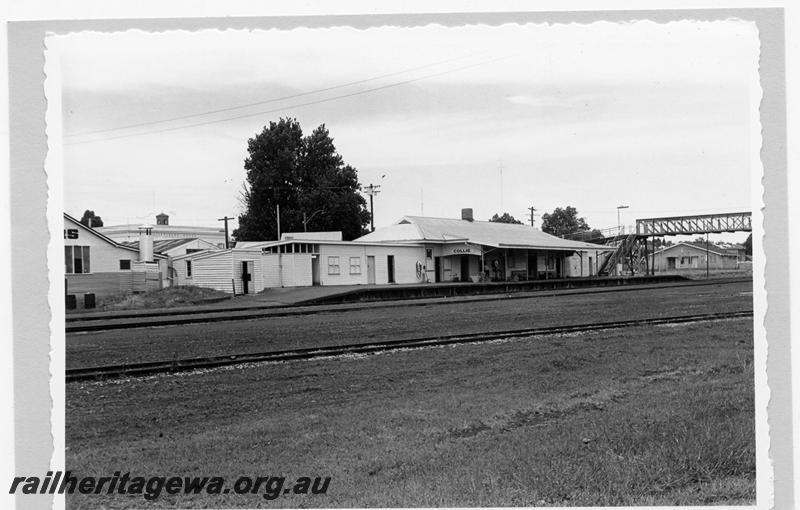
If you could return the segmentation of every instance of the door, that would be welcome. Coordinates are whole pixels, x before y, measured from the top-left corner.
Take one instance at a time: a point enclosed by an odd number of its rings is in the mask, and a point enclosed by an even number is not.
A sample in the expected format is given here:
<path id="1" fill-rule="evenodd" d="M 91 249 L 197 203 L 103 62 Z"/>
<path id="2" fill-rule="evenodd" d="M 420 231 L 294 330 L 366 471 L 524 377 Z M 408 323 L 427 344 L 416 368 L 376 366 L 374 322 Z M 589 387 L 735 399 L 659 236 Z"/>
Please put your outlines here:
<path id="1" fill-rule="evenodd" d="M 588 268 L 589 276 L 593 276 L 594 272 L 593 262 L 593 258 L 591 257 L 592 256 L 588 257 Z"/>
<path id="2" fill-rule="evenodd" d="M 252 278 L 252 262 L 243 261 L 241 262 L 242 268 L 242 274 L 241 274 L 243 289 L 243 294 L 249 294 L 249 283 Z"/>
<path id="3" fill-rule="evenodd" d="M 470 282 L 469 267 L 469 255 L 461 255 L 460 260 L 461 265 L 460 276 L 460 281 L 465 282 Z"/>
<path id="4" fill-rule="evenodd" d="M 367 256 L 367 268 L 368 284 L 375 284 L 375 256 Z"/>
<path id="5" fill-rule="evenodd" d="M 529 251 L 528 254 L 527 270 L 528 274 L 528 279 L 534 280 L 538 279 L 538 260 L 537 255 L 535 251 Z"/>
<path id="6" fill-rule="evenodd" d="M 320 255 L 312 255 L 311 264 L 312 262 L 312 285 L 317 286 L 321 285 L 320 276 Z"/>
<path id="7" fill-rule="evenodd" d="M 434 260 L 435 278 L 435 282 L 441 282 L 441 275 L 442 271 L 441 264 L 441 257 L 435 257 Z"/>
<path id="8" fill-rule="evenodd" d="M 395 277 L 394 256 L 392 255 L 387 255 L 387 267 L 388 283 L 395 283 Z"/>
<path id="9" fill-rule="evenodd" d="M 667 257 L 667 268 L 672 270 L 676 269 L 676 258 L 674 257 Z"/>

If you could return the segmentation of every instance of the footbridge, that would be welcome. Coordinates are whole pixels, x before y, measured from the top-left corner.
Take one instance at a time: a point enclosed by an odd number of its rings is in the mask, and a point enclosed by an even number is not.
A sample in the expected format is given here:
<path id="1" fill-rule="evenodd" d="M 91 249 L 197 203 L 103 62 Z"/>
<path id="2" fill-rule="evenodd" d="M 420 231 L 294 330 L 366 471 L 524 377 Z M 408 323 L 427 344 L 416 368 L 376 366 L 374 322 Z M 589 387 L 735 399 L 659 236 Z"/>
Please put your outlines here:
<path id="1" fill-rule="evenodd" d="M 579 239 L 583 241 L 615 246 L 616 248 L 599 267 L 600 274 L 621 276 L 623 274 L 655 274 L 655 237 L 738 232 L 752 232 L 752 212 L 747 212 L 726 213 L 637 219 L 635 229 L 626 231 L 624 227 L 613 228 L 598 231 L 578 233 L 564 237 Z M 653 238 L 648 247 L 647 238 Z"/>

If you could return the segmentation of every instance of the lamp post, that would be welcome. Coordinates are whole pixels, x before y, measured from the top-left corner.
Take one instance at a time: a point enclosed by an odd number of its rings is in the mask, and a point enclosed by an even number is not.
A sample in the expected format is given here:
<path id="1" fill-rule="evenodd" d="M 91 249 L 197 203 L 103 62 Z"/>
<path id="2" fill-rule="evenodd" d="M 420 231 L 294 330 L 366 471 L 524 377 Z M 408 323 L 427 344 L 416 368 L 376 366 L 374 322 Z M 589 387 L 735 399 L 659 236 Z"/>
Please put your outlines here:
<path id="1" fill-rule="evenodd" d="M 622 209 L 626 209 L 630 207 L 627 205 L 620 205 L 616 207 L 617 211 L 618 221 L 618 235 L 620 235 L 621 231 L 620 211 Z"/>

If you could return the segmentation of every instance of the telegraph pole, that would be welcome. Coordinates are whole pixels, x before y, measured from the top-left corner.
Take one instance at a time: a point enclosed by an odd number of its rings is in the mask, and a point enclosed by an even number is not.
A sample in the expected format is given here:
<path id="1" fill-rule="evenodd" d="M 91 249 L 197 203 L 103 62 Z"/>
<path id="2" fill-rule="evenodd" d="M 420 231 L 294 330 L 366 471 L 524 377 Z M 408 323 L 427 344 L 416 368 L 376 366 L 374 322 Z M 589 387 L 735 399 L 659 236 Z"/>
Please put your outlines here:
<path id="1" fill-rule="evenodd" d="M 236 219 L 232 217 L 227 217 L 227 215 L 223 218 L 217 220 L 220 221 L 224 221 L 225 235 L 225 248 L 228 249 L 229 247 L 229 236 L 228 221 L 231 220 Z"/>
<path id="2" fill-rule="evenodd" d="M 535 211 L 537 211 L 538 210 L 533 207 L 535 206 L 531 206 L 527 209 L 530 211 L 530 217 L 531 227 L 534 227 L 535 217 Z"/>
<path id="3" fill-rule="evenodd" d="M 364 188 L 366 193 L 370 198 L 370 211 L 371 219 L 370 217 L 371 226 L 371 230 L 373 233 L 375 229 L 374 226 L 374 213 L 373 198 L 376 194 L 380 192 L 378 189 L 381 186 L 370 184 Z"/>

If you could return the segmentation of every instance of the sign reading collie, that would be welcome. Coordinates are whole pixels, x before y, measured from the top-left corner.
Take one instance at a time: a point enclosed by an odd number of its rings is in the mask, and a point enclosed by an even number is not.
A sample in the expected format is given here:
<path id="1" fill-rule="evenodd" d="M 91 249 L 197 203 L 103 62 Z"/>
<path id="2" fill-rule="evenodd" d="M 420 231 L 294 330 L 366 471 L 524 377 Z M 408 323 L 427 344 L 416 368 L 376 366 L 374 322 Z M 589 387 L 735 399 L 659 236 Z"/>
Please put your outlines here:
<path id="1" fill-rule="evenodd" d="M 64 229 L 64 239 L 78 239 L 79 237 L 79 231 L 76 229 Z"/>
<path id="2" fill-rule="evenodd" d="M 472 255 L 481 256 L 481 249 L 479 246 L 468 244 L 457 244 L 459 245 L 444 246 L 442 247 L 441 256 L 464 255 Z"/>

